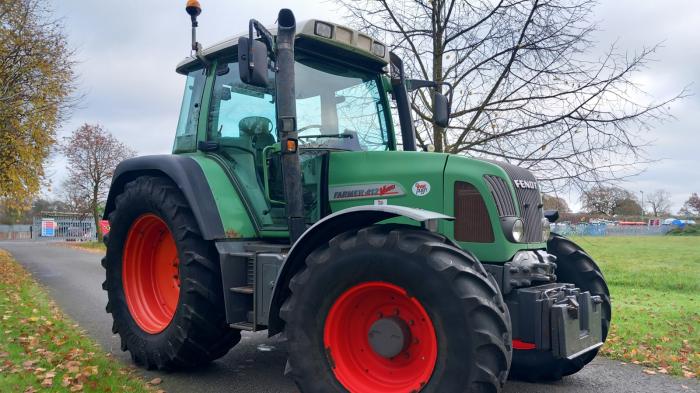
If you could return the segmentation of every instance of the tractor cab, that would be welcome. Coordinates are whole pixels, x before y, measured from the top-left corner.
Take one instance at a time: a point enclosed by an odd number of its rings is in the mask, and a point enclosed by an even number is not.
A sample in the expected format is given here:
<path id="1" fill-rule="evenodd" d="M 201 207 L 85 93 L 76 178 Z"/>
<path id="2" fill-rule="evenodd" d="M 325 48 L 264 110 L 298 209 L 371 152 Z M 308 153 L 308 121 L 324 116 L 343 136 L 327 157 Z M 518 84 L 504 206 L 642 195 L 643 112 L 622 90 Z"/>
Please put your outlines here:
<path id="1" fill-rule="evenodd" d="M 391 117 L 390 100 L 389 54 L 384 44 L 352 29 L 318 20 L 300 22 L 295 38 L 293 73 L 295 91 L 297 143 L 302 174 L 304 217 L 305 224 L 313 224 L 330 211 L 322 186 L 322 172 L 326 169 L 330 152 L 374 152 L 396 150 L 397 145 Z M 241 71 L 239 40 L 244 34 L 221 42 L 201 51 L 199 57 L 190 57 L 179 64 L 176 71 L 187 76 L 184 98 L 172 153 L 185 154 L 200 151 L 216 159 L 226 167 L 249 203 L 260 230 L 281 231 L 287 230 L 287 220 L 281 161 L 282 151 L 277 119 L 276 76 L 271 67 L 266 67 L 264 83 L 253 84 L 244 82 Z"/>

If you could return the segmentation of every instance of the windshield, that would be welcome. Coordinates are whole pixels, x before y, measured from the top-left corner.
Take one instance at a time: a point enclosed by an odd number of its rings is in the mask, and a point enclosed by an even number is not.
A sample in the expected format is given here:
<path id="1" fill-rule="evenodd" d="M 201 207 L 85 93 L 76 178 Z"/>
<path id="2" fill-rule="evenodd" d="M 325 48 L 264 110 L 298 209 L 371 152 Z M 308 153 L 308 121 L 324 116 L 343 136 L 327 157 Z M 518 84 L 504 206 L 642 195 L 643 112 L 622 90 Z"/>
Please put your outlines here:
<path id="1" fill-rule="evenodd" d="M 319 61 L 309 57 L 297 59 L 295 71 L 297 106 L 297 122 L 301 147 L 331 147 L 352 150 L 388 150 L 388 139 L 386 129 L 386 118 L 376 75 L 348 69 Z"/>
<path id="2" fill-rule="evenodd" d="M 385 106 L 380 88 L 378 74 L 354 70 L 299 54 L 295 68 L 297 107 L 297 125 L 300 148 L 323 148 L 362 151 L 389 150 L 390 144 L 387 129 Z M 250 138 L 254 146 L 257 139 L 265 139 L 267 145 L 277 139 L 276 131 L 274 89 L 261 89 L 242 83 L 239 77 L 237 63 L 233 62 L 218 65 L 215 77 L 208 131 L 208 140 L 224 140 L 238 145 Z M 260 134 L 266 134 L 265 138 L 260 138 Z"/>

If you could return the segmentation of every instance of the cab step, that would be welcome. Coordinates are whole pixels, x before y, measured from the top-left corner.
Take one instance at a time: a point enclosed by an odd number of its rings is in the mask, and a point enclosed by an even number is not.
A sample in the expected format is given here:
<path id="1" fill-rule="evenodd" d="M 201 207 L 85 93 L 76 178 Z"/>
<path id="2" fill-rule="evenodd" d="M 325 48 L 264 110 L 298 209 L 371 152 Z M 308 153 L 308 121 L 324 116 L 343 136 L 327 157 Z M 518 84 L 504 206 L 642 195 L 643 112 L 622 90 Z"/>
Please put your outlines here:
<path id="1" fill-rule="evenodd" d="M 254 288 L 252 285 L 235 287 L 230 288 L 231 292 L 243 294 L 253 294 L 254 292 Z"/>
<path id="2" fill-rule="evenodd" d="M 252 322 L 244 321 L 240 322 L 237 322 L 229 325 L 233 328 L 241 330 L 249 331 L 253 331 L 254 330 L 254 326 Z"/>

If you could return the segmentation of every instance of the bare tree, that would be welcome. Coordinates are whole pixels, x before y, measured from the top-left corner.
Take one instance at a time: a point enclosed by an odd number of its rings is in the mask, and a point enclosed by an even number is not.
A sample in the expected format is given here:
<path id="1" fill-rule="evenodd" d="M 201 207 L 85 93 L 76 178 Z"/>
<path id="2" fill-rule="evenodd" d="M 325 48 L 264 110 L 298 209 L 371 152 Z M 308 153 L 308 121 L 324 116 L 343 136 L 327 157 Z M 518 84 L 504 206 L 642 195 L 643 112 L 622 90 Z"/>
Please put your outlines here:
<path id="1" fill-rule="evenodd" d="M 134 156 L 135 152 L 117 139 L 100 125 L 84 124 L 63 141 L 60 150 L 68 158 L 68 169 L 69 175 L 63 185 L 74 208 L 83 210 L 87 206 L 94 219 L 97 232 L 98 239 L 102 241 L 102 235 L 99 229 L 100 207 L 106 198 L 113 173 L 118 163 L 127 158 Z"/>
<path id="2" fill-rule="evenodd" d="M 352 24 L 381 38 L 404 60 L 408 73 L 415 77 L 449 83 L 454 87 L 450 128 L 443 129 L 431 123 L 432 96 L 418 90 L 414 98 L 418 143 L 422 148 L 432 143 L 437 151 L 504 159 L 530 169 L 544 182 L 544 191 L 563 186 L 576 186 L 583 189 L 594 183 L 613 181 L 637 173 L 640 163 L 649 161 L 644 154 L 645 141 L 641 134 L 652 120 L 662 120 L 668 117 L 668 104 L 685 95 L 685 89 L 673 98 L 656 101 L 645 94 L 633 81 L 634 74 L 646 65 L 658 47 L 643 48 L 632 54 L 619 52 L 613 43 L 598 59 L 593 57 L 591 36 L 597 27 L 589 21 L 596 2 L 589 0 L 336 0 L 345 9 Z"/>
<path id="3" fill-rule="evenodd" d="M 74 178 L 70 177 L 64 180 L 61 189 L 61 198 L 66 207 L 66 211 L 78 214 L 78 219 L 81 220 L 94 216 L 92 205 L 91 191 L 85 187 L 74 187 Z"/>
<path id="4" fill-rule="evenodd" d="M 700 198 L 697 193 L 693 193 L 684 203 L 682 207 L 679 212 L 679 214 L 687 216 L 700 216 Z"/>
<path id="5" fill-rule="evenodd" d="M 658 217 L 661 215 L 666 215 L 670 213 L 670 208 L 671 204 L 670 199 L 670 194 L 664 190 L 660 189 L 648 194 L 645 202 L 650 206 L 652 213 L 654 217 Z"/>

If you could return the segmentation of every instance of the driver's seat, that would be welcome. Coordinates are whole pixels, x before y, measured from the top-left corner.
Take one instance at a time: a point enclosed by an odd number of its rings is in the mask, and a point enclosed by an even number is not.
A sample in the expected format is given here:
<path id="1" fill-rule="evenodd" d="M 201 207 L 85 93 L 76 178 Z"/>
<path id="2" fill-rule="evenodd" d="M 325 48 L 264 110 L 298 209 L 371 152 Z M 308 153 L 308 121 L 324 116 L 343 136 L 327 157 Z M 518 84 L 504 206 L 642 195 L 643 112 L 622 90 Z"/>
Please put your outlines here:
<path id="1" fill-rule="evenodd" d="M 239 127 L 241 138 L 248 138 L 250 141 L 255 153 L 255 164 L 257 169 L 261 168 L 264 164 L 262 154 L 265 148 L 275 143 L 276 139 L 272 134 L 273 128 L 273 124 L 271 120 L 265 117 L 257 116 L 250 116 L 244 118 L 239 121 Z"/>

